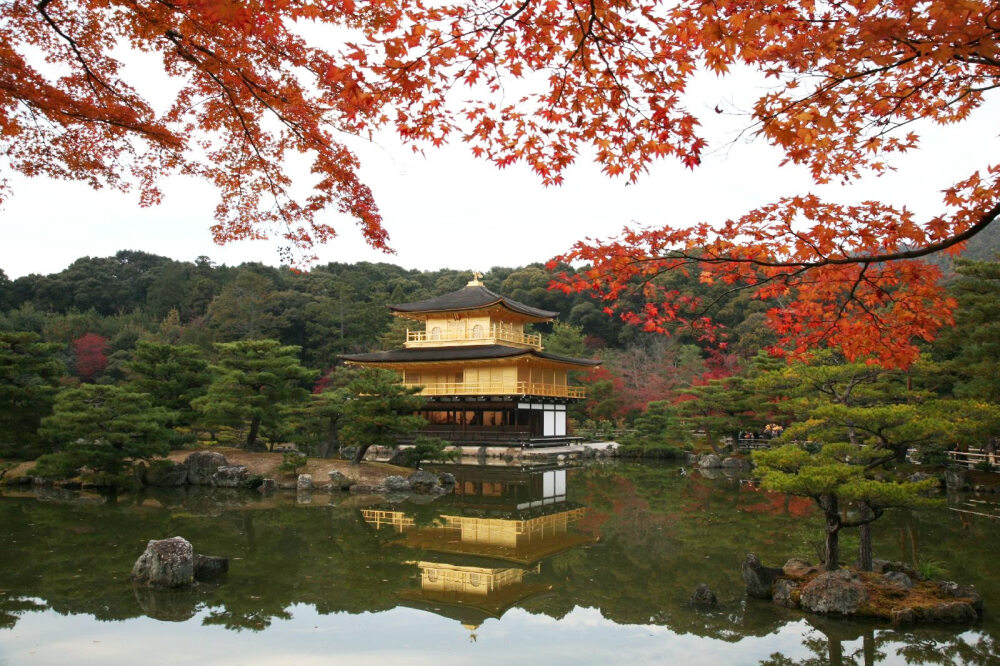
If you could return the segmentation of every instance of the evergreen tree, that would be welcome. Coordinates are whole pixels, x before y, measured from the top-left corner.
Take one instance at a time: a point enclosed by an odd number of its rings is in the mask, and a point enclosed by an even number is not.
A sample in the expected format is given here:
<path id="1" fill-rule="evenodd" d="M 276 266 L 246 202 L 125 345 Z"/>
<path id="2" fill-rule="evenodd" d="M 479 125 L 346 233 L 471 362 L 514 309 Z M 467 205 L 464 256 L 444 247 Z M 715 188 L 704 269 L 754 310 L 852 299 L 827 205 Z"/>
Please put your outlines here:
<path id="1" fill-rule="evenodd" d="M 205 393 L 211 379 L 207 362 L 202 358 L 201 351 L 195 346 L 180 346 L 148 341 L 139 341 L 126 368 L 132 385 L 136 391 L 148 394 L 155 405 L 167 409 L 171 414 L 168 426 L 175 427 L 191 426 L 196 421 L 196 413 L 191 402 Z"/>
<path id="2" fill-rule="evenodd" d="M 425 461 L 446 462 L 455 460 L 461 455 L 459 450 L 446 450 L 451 446 L 450 442 L 439 438 L 435 438 L 418 435 L 414 438 L 413 446 L 400 452 L 399 464 L 417 468 Z"/>
<path id="3" fill-rule="evenodd" d="M 552 325 L 552 331 L 543 336 L 543 344 L 546 352 L 567 356 L 580 358 L 589 356 L 586 347 L 582 327 L 556 321 Z"/>
<path id="4" fill-rule="evenodd" d="M 38 459 L 40 468 L 77 468 L 85 466 L 97 471 L 113 475 L 120 474 L 129 460 L 133 462 L 167 454 L 170 432 L 164 425 L 169 416 L 166 410 L 153 406 L 148 396 L 125 387 L 85 384 L 58 393 L 52 414 L 43 420 L 40 432 L 58 451 Z"/>
<path id="5" fill-rule="evenodd" d="M 933 388 L 941 381 L 942 365 L 922 359 L 907 372 L 888 370 L 861 362 L 847 363 L 828 352 L 819 352 L 809 364 L 796 363 L 762 374 L 756 381 L 758 391 L 779 402 L 780 408 L 792 422 L 785 432 L 785 439 L 812 439 L 825 442 L 848 441 L 894 452 L 895 460 L 903 462 L 911 449 L 917 448 L 926 461 L 932 459 L 944 450 L 963 443 L 984 442 L 1000 425 L 1000 406 L 979 400 L 939 397 Z"/>
<path id="6" fill-rule="evenodd" d="M 955 260 L 959 277 L 952 286 L 951 292 L 958 302 L 954 328 L 945 331 L 934 347 L 935 356 L 945 361 L 947 365 L 959 378 L 954 388 L 955 395 L 1000 403 L 1000 262 Z"/>
<path id="7" fill-rule="evenodd" d="M 216 344 L 217 362 L 211 367 L 213 379 L 205 395 L 195 399 L 191 404 L 201 415 L 204 421 L 211 424 L 244 426 L 249 427 L 245 445 L 248 450 L 254 448 L 262 431 L 281 427 L 282 413 L 288 406 L 306 401 L 309 394 L 305 386 L 315 378 L 316 373 L 303 367 L 298 358 L 299 347 L 283 346 L 276 340 L 247 340 Z"/>
<path id="8" fill-rule="evenodd" d="M 413 414 L 424 405 L 425 399 L 419 395 L 420 387 L 404 387 L 397 373 L 388 370 L 365 368 L 359 374 L 357 378 L 348 384 L 347 391 L 342 394 L 346 398 L 342 405 L 343 415 L 341 419 L 340 438 L 345 444 L 356 447 L 353 463 L 360 463 L 371 446 L 396 447 L 400 436 L 410 435 L 427 424 L 424 418 Z"/>
<path id="9" fill-rule="evenodd" d="M 792 444 L 769 450 L 755 451 L 753 457 L 763 487 L 768 490 L 812 498 L 823 513 L 825 521 L 825 568 L 831 571 L 840 567 L 839 534 L 842 529 L 869 525 L 891 508 L 916 508 L 933 505 L 934 501 L 921 495 L 938 485 L 935 479 L 919 482 L 892 482 L 870 479 L 867 473 L 894 458 L 892 452 L 846 443 L 825 444 L 817 453 L 810 453 L 800 446 Z M 859 563 L 862 570 L 871 570 L 871 538 L 861 540 Z M 850 501 L 864 508 L 856 520 L 847 520 L 841 512 Z"/>
<path id="10" fill-rule="evenodd" d="M 747 379 L 739 375 L 725 378 L 712 380 L 703 385 L 692 387 L 684 393 L 692 399 L 677 403 L 678 413 L 686 427 L 692 430 L 702 430 L 705 434 L 707 443 L 716 453 L 720 453 L 725 439 L 732 438 L 735 442 L 741 430 L 759 427 L 764 423 L 764 417 L 760 409 L 761 403 L 753 391 L 753 384 Z"/>
<path id="11" fill-rule="evenodd" d="M 65 366 L 56 355 L 62 345 L 40 342 L 37 334 L 25 332 L 1 332 L 0 337 L 0 457 L 33 458 L 41 452 L 38 443 L 37 430 L 42 419 L 51 412 L 60 378 L 65 374 Z"/>
<path id="12" fill-rule="evenodd" d="M 304 448 L 319 457 L 328 457 L 341 448 L 340 430 L 348 403 L 353 396 L 347 385 L 357 379 L 360 369 L 353 366 L 339 366 L 320 378 L 314 387 L 308 401 L 289 407 L 286 411 L 289 434 L 300 448 Z"/>
<path id="13" fill-rule="evenodd" d="M 667 401 L 656 401 L 648 404 L 646 411 L 636 418 L 634 424 L 635 432 L 628 435 L 621 441 L 623 453 L 640 455 L 644 457 L 678 457 L 684 453 L 679 446 L 687 443 L 690 438 L 690 431 L 679 418 L 676 406 Z"/>
<path id="14" fill-rule="evenodd" d="M 273 281 L 269 278 L 253 270 L 243 269 L 236 279 L 225 286 L 208 308 L 207 319 L 210 326 L 217 331 L 220 339 L 228 341 L 251 339 L 257 340 L 275 337 L 285 322 L 280 313 L 280 305 Z"/>

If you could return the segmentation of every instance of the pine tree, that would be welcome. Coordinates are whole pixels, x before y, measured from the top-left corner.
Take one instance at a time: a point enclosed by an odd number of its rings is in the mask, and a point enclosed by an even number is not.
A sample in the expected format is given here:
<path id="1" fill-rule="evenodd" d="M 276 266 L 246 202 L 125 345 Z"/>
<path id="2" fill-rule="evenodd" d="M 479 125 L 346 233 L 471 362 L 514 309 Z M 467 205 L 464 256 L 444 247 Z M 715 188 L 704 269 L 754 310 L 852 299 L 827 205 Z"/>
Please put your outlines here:
<path id="1" fill-rule="evenodd" d="M 155 405 L 169 410 L 171 414 L 168 424 L 172 427 L 188 426 L 194 423 L 197 414 L 191 405 L 192 401 L 205 393 L 210 380 L 207 361 L 203 359 L 200 349 L 191 345 L 181 346 L 141 340 L 136 346 L 127 367 L 131 385 L 138 392 L 148 394 Z"/>
<path id="2" fill-rule="evenodd" d="M 40 342 L 38 334 L 23 332 L 2 332 L 0 336 L 0 456 L 23 457 L 33 457 L 39 454 L 37 431 L 41 420 L 51 412 L 60 378 L 65 374 L 65 365 L 55 356 L 61 345 Z"/>
<path id="3" fill-rule="evenodd" d="M 194 400 L 192 405 L 201 415 L 204 421 L 211 424 L 249 426 L 245 447 L 253 449 L 262 430 L 280 426 L 283 408 L 308 400 L 309 391 L 305 388 L 318 374 L 302 366 L 298 358 L 299 348 L 294 346 L 282 346 L 277 340 L 248 340 L 216 344 L 217 362 L 211 367 L 213 379 L 205 395 Z"/>
<path id="4" fill-rule="evenodd" d="M 360 463 L 371 445 L 396 448 L 399 437 L 412 434 L 426 424 L 426 420 L 413 414 L 424 405 L 425 400 L 419 393 L 420 387 L 405 387 L 396 373 L 391 371 L 365 368 L 347 387 L 349 397 L 343 405 L 342 425 L 340 429 L 341 440 L 346 444 L 357 447 L 353 463 Z"/>
<path id="5" fill-rule="evenodd" d="M 839 534 L 842 529 L 869 525 L 891 508 L 916 508 L 933 505 L 934 501 L 921 495 L 937 485 L 937 480 L 917 482 L 893 482 L 870 479 L 867 473 L 893 459 L 893 452 L 847 443 L 825 444 L 818 452 L 812 453 L 795 444 L 754 452 L 753 457 L 763 487 L 768 490 L 812 498 L 823 513 L 825 521 L 825 568 L 831 571 L 840 567 Z M 862 540 L 859 562 L 863 570 L 871 570 L 870 540 Z M 840 511 L 850 501 L 862 507 L 861 516 L 855 520 L 845 520 Z"/>
<path id="6" fill-rule="evenodd" d="M 954 389 L 956 396 L 972 397 L 1000 404 L 1000 262 L 968 261 L 958 259 L 955 264 L 959 277 L 951 287 L 951 293 L 958 300 L 955 327 L 946 331 L 935 345 L 936 356 L 947 359 L 946 365 L 960 377 Z"/>
<path id="7" fill-rule="evenodd" d="M 41 468 L 58 468 L 67 469 L 85 467 L 112 475 L 120 475 L 128 461 L 134 462 L 168 454 L 170 432 L 164 425 L 169 417 L 167 410 L 153 406 L 148 396 L 125 387 L 106 385 L 83 384 L 62 392 L 57 396 L 52 415 L 43 420 L 40 432 L 56 449 L 58 453 L 42 456 L 38 461 Z"/>

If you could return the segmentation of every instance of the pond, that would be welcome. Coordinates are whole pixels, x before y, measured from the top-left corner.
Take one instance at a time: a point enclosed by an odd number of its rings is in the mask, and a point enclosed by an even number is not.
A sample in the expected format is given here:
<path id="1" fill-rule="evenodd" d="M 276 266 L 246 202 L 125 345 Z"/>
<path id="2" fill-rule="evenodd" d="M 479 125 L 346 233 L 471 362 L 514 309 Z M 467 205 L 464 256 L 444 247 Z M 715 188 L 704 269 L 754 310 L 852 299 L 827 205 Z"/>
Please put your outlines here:
<path id="1" fill-rule="evenodd" d="M 333 662 L 430 664 L 523 663 L 568 664 L 641 663 L 722 664 L 996 664 L 1000 658 L 1000 586 L 995 575 L 995 554 L 1000 548 L 1000 524 L 982 503 L 973 514 L 951 510 L 970 498 L 950 498 L 951 507 L 932 511 L 891 513 L 875 525 L 875 556 L 937 567 L 962 584 L 975 584 L 986 604 L 986 617 L 973 627 L 898 630 L 888 624 L 817 618 L 745 597 L 739 568 L 746 551 L 757 552 L 766 565 L 779 565 L 792 555 L 815 561 L 822 523 L 808 500 L 765 493 L 735 478 L 709 478 L 670 466 L 619 464 L 569 468 L 552 465 L 523 468 L 454 465 L 456 494 L 425 504 L 343 494 L 302 497 L 198 488 L 106 498 L 49 489 L 0 496 L 0 664 L 328 664 Z M 134 591 L 128 573 L 149 539 L 184 535 L 200 553 L 231 557 L 230 571 L 223 581 L 180 592 Z M 705 581 L 719 597 L 719 607 L 705 611 L 688 603 L 692 590 Z M 841 547 L 846 559 L 857 545 L 849 535 Z"/>

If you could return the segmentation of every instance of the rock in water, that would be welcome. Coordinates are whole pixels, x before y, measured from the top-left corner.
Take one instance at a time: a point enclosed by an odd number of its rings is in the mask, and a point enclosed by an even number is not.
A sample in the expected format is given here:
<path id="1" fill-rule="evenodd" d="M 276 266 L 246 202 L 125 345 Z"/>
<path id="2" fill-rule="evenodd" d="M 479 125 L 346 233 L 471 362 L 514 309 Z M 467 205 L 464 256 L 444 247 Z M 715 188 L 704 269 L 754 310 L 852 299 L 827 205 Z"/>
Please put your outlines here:
<path id="1" fill-rule="evenodd" d="M 185 459 L 184 464 L 187 469 L 187 482 L 192 485 L 212 485 L 212 477 L 220 466 L 227 466 L 228 462 L 223 454 L 212 451 L 196 451 Z"/>
<path id="2" fill-rule="evenodd" d="M 149 541 L 145 550 L 136 561 L 131 574 L 132 580 L 138 584 L 164 588 L 174 588 L 189 585 L 194 581 L 194 556 L 192 544 L 180 536 L 166 539 Z"/>
<path id="3" fill-rule="evenodd" d="M 431 493 L 435 488 L 440 486 L 439 477 L 431 472 L 421 470 L 410 475 L 407 479 L 409 485 L 413 492 L 422 493 Z"/>
<path id="4" fill-rule="evenodd" d="M 212 580 L 228 572 L 229 562 L 228 558 L 223 557 L 195 554 L 193 562 L 193 574 L 195 579 L 199 581 L 207 581 Z"/>
<path id="5" fill-rule="evenodd" d="M 951 491 L 959 491 L 967 489 L 969 485 L 966 472 L 965 470 L 955 469 L 950 469 L 945 471 L 944 476 L 947 489 Z"/>
<path id="6" fill-rule="evenodd" d="M 784 573 L 782 569 L 770 567 L 764 567 L 757 556 L 753 553 L 748 553 L 742 566 L 742 577 L 746 585 L 747 594 L 755 598 L 772 599 L 772 586 L 776 578 Z"/>
<path id="7" fill-rule="evenodd" d="M 297 490 L 301 492 L 308 492 L 313 490 L 313 479 L 311 474 L 299 474 L 297 478 Z"/>
<path id="8" fill-rule="evenodd" d="M 794 593 L 798 588 L 798 583 L 791 580 L 782 578 L 775 581 L 773 585 L 773 600 L 775 604 L 788 608 L 799 608 L 799 603 L 797 597 Z"/>
<path id="9" fill-rule="evenodd" d="M 211 477 L 212 485 L 223 488 L 235 488 L 244 486 L 249 478 L 248 468 L 243 465 L 225 465 L 217 468 L 216 472 Z"/>
<path id="10" fill-rule="evenodd" d="M 967 601 L 957 601 L 953 602 L 943 602 L 930 605 L 911 608 L 895 609 L 890 612 L 890 620 L 897 625 L 902 625 L 920 622 L 925 623 L 949 623 L 953 622 L 964 623 L 975 622 L 979 616 L 971 603 Z"/>
<path id="11" fill-rule="evenodd" d="M 328 474 L 332 488 L 336 490 L 348 490 L 355 482 L 349 477 L 337 470 L 328 471 Z"/>
<path id="12" fill-rule="evenodd" d="M 869 594 L 860 576 L 853 572 L 846 570 L 838 570 L 820 574 L 802 587 L 800 598 L 801 607 L 805 610 L 818 613 L 837 613 L 847 615 L 856 613 L 859 607 L 868 600 Z"/>
<path id="13" fill-rule="evenodd" d="M 720 458 L 714 454 L 706 454 L 699 457 L 698 465 L 700 468 L 707 469 L 720 468 L 722 465 Z"/>
<path id="14" fill-rule="evenodd" d="M 717 605 L 717 598 L 713 591 L 709 587 L 706 583 L 701 583 L 696 587 L 691 596 L 690 601 L 694 604 L 702 606 L 713 606 Z"/>
<path id="15" fill-rule="evenodd" d="M 938 586 L 940 590 L 954 597 L 962 598 L 968 600 L 971 606 L 979 617 L 983 612 L 983 604 L 982 599 L 978 592 L 971 586 L 963 587 L 952 581 L 939 581 Z"/>
<path id="16" fill-rule="evenodd" d="M 382 484 L 387 492 L 405 492 L 410 490 L 410 484 L 408 480 L 401 476 L 395 475 L 392 475 L 385 477 Z"/>

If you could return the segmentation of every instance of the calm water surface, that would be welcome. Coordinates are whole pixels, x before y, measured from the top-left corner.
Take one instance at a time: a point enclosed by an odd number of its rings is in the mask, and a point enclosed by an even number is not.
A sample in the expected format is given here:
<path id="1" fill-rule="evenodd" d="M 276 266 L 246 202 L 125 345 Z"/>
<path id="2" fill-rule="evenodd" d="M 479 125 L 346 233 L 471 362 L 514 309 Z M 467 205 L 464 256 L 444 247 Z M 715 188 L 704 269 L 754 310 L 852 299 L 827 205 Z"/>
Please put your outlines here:
<path id="1" fill-rule="evenodd" d="M 760 492 L 736 479 L 683 475 L 676 466 L 601 465 L 580 468 L 452 466 L 459 481 L 456 495 L 425 504 L 345 495 L 274 496 L 202 488 L 106 498 L 51 490 L 0 496 L 0 664 L 204 664 L 457 663 L 592 664 L 615 663 L 741 664 L 1000 664 L 1000 584 L 995 572 L 1000 543 L 1000 521 L 986 516 L 997 509 L 983 498 L 951 497 L 949 510 L 889 515 L 875 525 L 876 557 L 935 563 L 961 584 L 975 584 L 986 602 L 987 616 L 974 627 L 898 630 L 886 624 L 815 618 L 745 597 L 738 569 L 747 550 L 756 551 L 769 566 L 796 555 L 814 561 L 822 526 L 809 501 Z M 134 590 L 127 575 L 147 540 L 184 535 L 200 553 L 230 556 L 230 573 L 222 582 L 175 593 Z M 686 600 L 701 581 L 709 584 L 721 601 L 711 612 L 694 608 Z M 857 544 L 850 535 L 841 546 L 846 556 Z"/>

